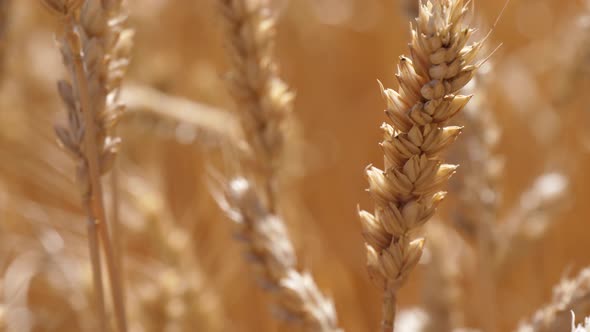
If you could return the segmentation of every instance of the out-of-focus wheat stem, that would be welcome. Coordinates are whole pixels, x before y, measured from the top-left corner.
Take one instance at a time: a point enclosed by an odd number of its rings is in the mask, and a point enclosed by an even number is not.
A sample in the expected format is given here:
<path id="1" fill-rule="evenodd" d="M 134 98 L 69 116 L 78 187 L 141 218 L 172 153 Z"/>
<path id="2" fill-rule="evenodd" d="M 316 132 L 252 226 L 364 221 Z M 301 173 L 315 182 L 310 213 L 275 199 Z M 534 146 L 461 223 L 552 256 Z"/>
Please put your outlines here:
<path id="1" fill-rule="evenodd" d="M 58 90 L 67 111 L 68 119 L 68 127 L 56 126 L 56 133 L 61 146 L 78 161 L 78 177 L 85 206 L 89 206 L 96 224 L 96 230 L 103 246 L 113 302 L 115 319 L 119 332 L 127 332 L 127 324 L 123 299 L 123 287 L 112 243 L 105 209 L 101 176 L 107 173 L 112 167 L 120 139 L 113 134 L 114 127 L 125 107 L 117 103 L 120 84 L 128 66 L 131 44 L 132 32 L 124 28 L 125 16 L 121 11 L 121 0 L 42 0 L 43 4 L 54 14 L 62 20 L 63 30 L 59 40 L 64 63 L 70 73 L 72 84 L 65 81 L 58 82 Z"/>
<path id="2" fill-rule="evenodd" d="M 237 146 L 241 130 L 238 122 L 230 113 L 214 107 L 186 99 L 169 95 L 151 88 L 137 84 L 128 84 L 122 90 L 121 98 L 129 108 L 129 114 L 136 112 L 144 111 L 152 113 L 160 117 L 192 125 L 197 129 L 213 136 L 221 141 L 231 142 Z"/>
<path id="3" fill-rule="evenodd" d="M 106 308 L 104 298 L 104 293 L 102 277 L 101 259 L 100 258 L 99 246 L 95 220 L 92 216 L 92 212 L 88 206 L 87 209 L 87 214 L 89 217 L 87 221 L 88 243 L 93 274 L 93 283 L 95 295 L 96 306 L 99 313 L 98 316 L 99 331 L 108 331 L 107 325 L 108 321 L 106 313 Z"/>
<path id="4" fill-rule="evenodd" d="M 79 37 L 76 33 L 76 24 L 71 17 L 67 26 L 67 40 L 72 48 L 72 58 L 74 70 L 75 80 L 78 84 L 82 114 L 84 118 L 85 128 L 84 140 L 85 152 L 85 156 L 87 160 L 86 166 L 88 171 L 88 178 L 90 186 L 88 200 L 92 211 L 96 217 L 97 231 L 101 239 L 105 253 L 107 269 L 111 283 L 111 290 L 115 312 L 115 316 L 119 331 L 123 332 L 127 330 L 124 306 L 122 298 L 122 287 L 116 261 L 108 228 L 104 204 L 99 159 L 98 144 L 96 140 L 97 134 L 95 124 L 95 119 L 91 111 L 92 107 L 89 97 L 88 86 L 83 61 L 83 53 L 80 45 L 80 41 Z"/>
<path id="5" fill-rule="evenodd" d="M 457 93 L 470 80 L 478 66 L 472 64 L 481 46 L 481 42 L 466 45 L 474 30 L 464 25 L 468 10 L 469 1 L 457 0 L 440 0 L 421 3 L 416 23 L 412 26 L 411 57 L 401 57 L 396 76 L 399 83 L 398 91 L 381 88 L 387 107 L 386 112 L 394 125 L 384 124 L 384 139 L 381 145 L 385 155 L 384 170 L 369 166 L 366 171 L 369 184 L 369 191 L 375 203 L 374 213 L 359 211 L 366 245 L 370 278 L 387 293 L 384 299 L 384 314 L 393 316 L 392 298 L 389 294 L 395 294 L 404 283 L 422 255 L 424 239 L 416 236 L 416 231 L 429 220 L 446 193 L 440 190 L 458 166 L 442 163 L 441 154 L 459 135 L 461 128 L 447 125 L 448 120 L 463 108 L 470 98 Z M 383 321 L 391 326 L 383 326 L 383 330 L 392 331 L 394 322 L 390 317 L 383 317 Z"/>
<path id="6" fill-rule="evenodd" d="M 390 290 L 386 290 L 383 295 L 382 316 L 381 326 L 382 332 L 391 332 L 395 330 L 395 323 L 397 307 L 397 296 L 395 291 Z"/>
<path id="7" fill-rule="evenodd" d="M 111 211 L 110 221 L 112 226 L 112 233 L 113 243 L 117 267 L 123 276 L 121 279 L 121 288 L 125 290 L 125 282 L 123 261 L 124 257 L 123 236 L 123 227 L 121 226 L 120 213 L 119 177 L 119 172 L 116 161 L 114 161 L 110 176 L 110 180 L 109 185 L 110 185 Z M 121 294 L 123 302 L 125 301 L 125 292 Z"/>

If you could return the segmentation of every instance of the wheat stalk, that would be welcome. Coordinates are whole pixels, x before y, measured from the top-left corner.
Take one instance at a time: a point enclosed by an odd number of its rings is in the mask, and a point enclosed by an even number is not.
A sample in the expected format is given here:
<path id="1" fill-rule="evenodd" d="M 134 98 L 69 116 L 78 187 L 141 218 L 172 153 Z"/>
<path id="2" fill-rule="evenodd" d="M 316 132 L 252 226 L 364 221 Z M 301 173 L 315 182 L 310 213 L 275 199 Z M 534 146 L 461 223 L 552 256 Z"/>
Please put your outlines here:
<path id="1" fill-rule="evenodd" d="M 158 117 L 178 123 L 189 124 L 197 130 L 217 141 L 235 145 L 239 142 L 241 131 L 240 125 L 230 112 L 183 98 L 166 94 L 151 88 L 137 84 L 126 84 L 122 91 L 122 99 L 128 107 L 127 115 L 131 115 L 135 113 L 139 115 L 148 114 L 153 114 Z"/>
<path id="2" fill-rule="evenodd" d="M 63 31 L 60 38 L 60 47 L 64 63 L 71 76 L 72 84 L 65 81 L 59 81 L 58 89 L 68 114 L 68 127 L 56 126 L 56 132 L 60 143 L 78 162 L 78 175 L 82 195 L 89 219 L 88 229 L 91 248 L 91 257 L 99 257 L 98 248 L 98 236 L 103 245 L 110 282 L 116 321 L 118 330 L 122 332 L 127 331 L 122 284 L 119 268 L 112 245 L 104 206 L 101 177 L 111 169 L 120 139 L 112 135 L 114 126 L 125 108 L 117 103 L 118 89 L 128 63 L 131 39 L 131 33 L 122 27 L 125 17 L 121 11 L 121 2 L 116 0 L 107 1 L 93 0 L 82 1 L 64 0 L 43 0 L 46 7 L 61 18 L 63 23 Z M 100 271 L 100 263 L 93 259 L 94 268 L 95 286 L 98 291 L 102 329 L 106 330 L 106 321 L 104 317 L 104 302 L 101 298 Z"/>
<path id="3" fill-rule="evenodd" d="M 424 239 L 416 236 L 416 232 L 434 213 L 437 206 L 446 194 L 440 190 L 458 166 L 443 164 L 439 154 L 454 141 L 461 131 L 460 127 L 446 125 L 447 121 L 464 107 L 471 97 L 456 94 L 472 77 L 477 67 L 472 65 L 482 42 L 466 45 L 474 30 L 464 27 L 469 1 L 457 0 L 442 0 L 420 4 L 420 12 L 412 31 L 412 40 L 410 44 L 411 58 L 401 56 L 397 76 L 399 83 L 398 91 L 381 88 L 387 107 L 386 113 L 394 125 L 383 124 L 385 137 L 381 145 L 385 155 L 385 170 L 370 166 L 366 170 L 369 183 L 369 191 L 375 203 L 374 214 L 364 211 L 359 212 L 366 241 L 369 274 L 375 283 L 384 289 L 382 331 L 390 331 L 394 328 L 397 292 L 422 255 Z"/>
<path id="4" fill-rule="evenodd" d="M 541 332 L 564 331 L 570 329 L 571 317 L 571 311 L 583 317 L 590 315 L 590 268 L 586 268 L 579 273 L 574 279 L 564 280 L 554 288 L 552 302 L 540 309 L 527 322 L 521 323 L 516 332 Z"/>

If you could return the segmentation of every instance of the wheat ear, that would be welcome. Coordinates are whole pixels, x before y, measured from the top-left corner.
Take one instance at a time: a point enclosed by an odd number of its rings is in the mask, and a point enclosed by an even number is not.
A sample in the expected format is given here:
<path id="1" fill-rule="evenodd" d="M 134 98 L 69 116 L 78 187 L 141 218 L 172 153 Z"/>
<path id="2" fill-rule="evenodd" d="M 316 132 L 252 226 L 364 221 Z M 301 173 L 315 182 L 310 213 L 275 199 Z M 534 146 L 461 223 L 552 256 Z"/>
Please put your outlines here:
<path id="1" fill-rule="evenodd" d="M 554 289 L 552 302 L 536 312 L 529 321 L 521 324 L 516 332 L 540 332 L 567 331 L 571 325 L 571 311 L 582 317 L 590 315 L 590 268 L 585 268 L 573 279 L 561 281 Z"/>
<path id="2" fill-rule="evenodd" d="M 124 16 L 120 16 L 120 1 L 81 0 L 42 0 L 46 7 L 61 18 L 63 23 L 63 31 L 59 39 L 64 64 L 70 73 L 72 82 L 59 81 L 58 90 L 68 112 L 68 127 L 56 126 L 56 132 L 60 143 L 78 162 L 78 176 L 82 194 L 89 218 L 89 241 L 94 246 L 98 245 L 97 232 L 104 250 L 111 288 L 116 322 L 119 332 L 127 331 L 122 284 L 118 266 L 112 244 L 107 222 L 102 191 L 101 177 L 111 169 L 120 139 L 112 135 L 114 127 L 122 112 L 124 107 L 116 103 L 117 90 L 127 66 L 130 46 L 130 35 L 121 28 Z M 100 277 L 100 265 L 94 268 L 96 280 Z M 99 255 L 95 246 L 91 257 Z M 95 282 L 96 287 L 103 288 Z"/>
<path id="3" fill-rule="evenodd" d="M 461 131 L 460 127 L 446 125 L 447 121 L 464 107 L 471 97 L 456 94 L 473 76 L 477 66 L 472 64 L 481 46 L 481 42 L 466 45 L 474 30 L 464 26 L 469 1 L 457 0 L 440 0 L 421 4 L 416 24 L 412 26 L 411 57 L 401 57 L 396 76 L 399 83 L 398 91 L 381 87 L 382 93 L 387 105 L 386 113 L 393 123 L 382 125 L 386 137 L 381 144 L 385 157 L 384 171 L 370 165 L 366 171 L 369 184 L 369 191 L 375 203 L 374 214 L 364 211 L 359 212 L 366 242 L 369 274 L 376 284 L 384 289 L 382 330 L 391 332 L 394 326 L 397 293 L 422 255 L 424 239 L 416 236 L 416 232 L 434 213 L 437 206 L 446 194 L 440 190 L 458 166 L 443 163 L 439 154 L 454 141 Z"/>
<path id="4" fill-rule="evenodd" d="M 228 76 L 229 91 L 240 110 L 239 115 L 244 138 L 243 150 L 239 151 L 242 175 L 225 184 L 224 197 L 218 197 L 218 201 L 227 213 L 239 226 L 238 235 L 246 244 L 248 253 L 264 286 L 275 295 L 282 318 L 300 323 L 309 331 L 338 331 L 336 315 L 332 302 L 322 295 L 310 274 L 297 271 L 297 260 L 283 220 L 279 215 L 277 181 L 283 148 L 285 120 L 291 112 L 293 97 L 286 84 L 280 79 L 272 51 L 275 29 L 275 18 L 267 5 L 267 1 L 229 0 L 219 0 L 220 8 L 225 19 L 232 70 Z"/>
<path id="5" fill-rule="evenodd" d="M 280 318 L 303 325 L 306 331 L 340 331 L 337 324 L 336 313 L 332 302 L 321 293 L 311 275 L 307 273 L 302 273 L 297 270 L 297 259 L 283 221 L 277 216 L 270 213 L 264 206 L 258 195 L 246 179 L 242 178 L 236 178 L 227 187 L 223 207 L 226 212 L 238 225 L 238 238 L 247 244 L 247 256 L 252 262 L 262 287 L 275 294 L 278 304 L 278 313 Z"/>
<path id="6" fill-rule="evenodd" d="M 285 120 L 292 111 L 294 95 L 278 75 L 278 67 L 274 59 L 273 48 L 275 29 L 275 18 L 265 0 L 219 0 L 220 8 L 225 21 L 227 40 L 226 46 L 230 55 L 232 69 L 228 76 L 228 87 L 235 102 L 240 108 L 239 117 L 248 151 L 242 154 L 242 162 L 247 164 L 245 169 L 262 190 L 261 194 L 269 211 L 273 214 L 277 208 L 276 198 L 277 174 L 283 149 Z"/>

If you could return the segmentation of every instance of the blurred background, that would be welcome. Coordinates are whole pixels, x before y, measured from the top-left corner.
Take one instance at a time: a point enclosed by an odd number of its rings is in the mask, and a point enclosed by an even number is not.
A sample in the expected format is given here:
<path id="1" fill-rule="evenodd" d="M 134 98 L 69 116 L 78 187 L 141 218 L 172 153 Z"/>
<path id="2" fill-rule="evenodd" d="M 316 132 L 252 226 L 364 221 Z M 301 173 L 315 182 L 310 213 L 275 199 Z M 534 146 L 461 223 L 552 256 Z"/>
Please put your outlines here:
<path id="1" fill-rule="evenodd" d="M 433 235 L 429 251 L 400 295 L 401 309 L 428 308 L 427 303 L 444 291 L 431 277 L 430 265 L 449 264 L 456 291 L 452 297 L 458 327 L 483 328 L 486 311 L 495 318 L 496 331 L 510 331 L 551 298 L 551 289 L 563 276 L 571 276 L 590 263 L 588 215 L 590 148 L 588 97 L 590 70 L 590 7 L 582 0 L 512 0 L 489 38 L 483 58 L 502 45 L 482 68 L 473 91 L 477 96 L 463 122 L 467 126 L 448 158 L 462 166 L 448 187 L 450 193 L 433 222 L 444 226 L 444 235 Z M 271 318 L 270 298 L 259 291 L 232 233 L 232 225 L 219 210 L 210 192 L 212 174 L 223 171 L 220 137 L 233 131 L 231 113 L 236 111 L 222 79 L 228 67 L 219 15 L 213 0 L 129 0 L 130 24 L 136 31 L 134 52 L 123 98 L 130 108 L 118 127 L 124 142 L 118 161 L 128 311 L 131 331 L 298 331 Z M 394 88 L 397 56 L 408 53 L 409 17 L 402 0 L 275 0 L 271 5 L 279 12 L 276 51 L 283 78 L 296 93 L 295 117 L 284 183 L 283 209 L 302 269 L 311 271 L 319 285 L 334 301 L 342 327 L 348 331 L 374 331 L 378 329 L 382 292 L 370 283 L 365 268 L 365 251 L 356 208 L 372 209 L 363 170 L 370 163 L 382 167 L 380 124 L 387 119 L 376 79 Z M 65 120 L 56 92 L 56 81 L 65 75 L 54 37 L 57 21 L 36 1 L 3 1 L 7 3 L 1 19 L 0 150 L 0 329 L 8 331 L 87 331 L 93 325 L 92 286 L 85 234 L 85 222 L 74 177 L 75 165 L 54 141 L 53 124 Z M 477 218 L 482 212 L 464 211 L 465 201 L 482 194 L 497 204 L 492 219 L 500 230 L 505 223 L 518 226 L 497 232 L 496 242 L 511 259 L 489 274 L 494 281 L 493 302 L 486 301 L 478 282 L 482 259 L 459 231 L 464 219 Z M 504 1 L 478 0 L 473 19 L 485 36 L 502 10 Z M 470 177 L 485 176 L 484 166 L 494 165 L 492 191 L 468 193 Z M 470 142 L 482 137 L 490 155 L 474 153 Z M 470 127 L 479 106 L 492 118 Z M 203 125 L 209 117 L 216 125 Z"/>

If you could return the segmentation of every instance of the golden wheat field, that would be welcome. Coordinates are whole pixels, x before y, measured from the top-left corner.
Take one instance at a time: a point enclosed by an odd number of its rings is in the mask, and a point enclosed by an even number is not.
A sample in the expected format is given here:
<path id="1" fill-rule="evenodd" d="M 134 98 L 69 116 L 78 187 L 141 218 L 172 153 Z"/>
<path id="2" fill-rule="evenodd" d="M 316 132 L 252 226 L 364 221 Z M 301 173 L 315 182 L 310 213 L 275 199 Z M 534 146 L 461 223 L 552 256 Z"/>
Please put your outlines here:
<path id="1" fill-rule="evenodd" d="M 590 276 L 590 179 L 590 105 L 590 2 L 583 0 L 81 0 L 0 0 L 0 330 L 10 332 L 71 331 L 154 332 L 208 331 L 555 332 L 590 332 Z"/>

